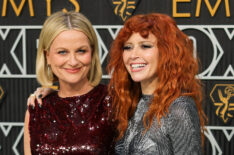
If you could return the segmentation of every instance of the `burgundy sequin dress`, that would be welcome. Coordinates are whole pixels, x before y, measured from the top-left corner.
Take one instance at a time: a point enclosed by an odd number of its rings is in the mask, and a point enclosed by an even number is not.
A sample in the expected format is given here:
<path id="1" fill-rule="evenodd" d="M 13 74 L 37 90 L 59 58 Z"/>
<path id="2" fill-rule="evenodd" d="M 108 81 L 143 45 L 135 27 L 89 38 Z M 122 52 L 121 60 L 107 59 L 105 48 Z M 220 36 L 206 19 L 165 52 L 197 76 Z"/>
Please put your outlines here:
<path id="1" fill-rule="evenodd" d="M 85 95 L 64 98 L 60 98 L 56 92 L 49 95 L 43 100 L 43 106 L 40 108 L 37 103 L 35 108 L 29 107 L 30 116 L 29 129 L 31 141 L 30 142 L 31 147 L 31 151 L 33 155 L 43 154 L 54 155 L 52 154 L 87 155 L 100 155 L 113 154 L 113 150 L 114 146 L 113 142 L 114 134 L 114 127 L 113 123 L 109 117 L 111 112 L 111 104 L 110 98 L 107 94 L 107 90 L 106 86 L 102 85 L 98 85 Z"/>

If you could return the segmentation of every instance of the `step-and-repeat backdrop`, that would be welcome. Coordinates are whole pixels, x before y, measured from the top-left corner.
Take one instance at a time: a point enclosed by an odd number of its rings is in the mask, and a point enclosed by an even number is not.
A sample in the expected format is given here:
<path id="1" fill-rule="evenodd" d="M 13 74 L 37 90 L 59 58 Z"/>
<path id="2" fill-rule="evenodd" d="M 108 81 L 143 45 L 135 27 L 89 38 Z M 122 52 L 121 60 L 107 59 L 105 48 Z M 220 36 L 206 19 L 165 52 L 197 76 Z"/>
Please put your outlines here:
<path id="1" fill-rule="evenodd" d="M 118 33 L 126 19 L 135 14 L 157 12 L 167 14 L 174 17 L 180 29 L 186 33 L 193 40 L 195 48 L 194 54 L 200 58 L 201 62 L 201 69 L 198 76 L 202 81 L 204 85 L 204 109 L 209 121 L 206 126 L 204 154 L 211 155 L 234 155 L 234 50 L 234 0 L 1 0 L 0 3 L 0 154 L 7 155 L 14 155 L 23 154 L 23 124 L 27 98 L 39 85 L 36 81 L 35 68 L 36 51 L 38 43 L 38 37 L 44 20 L 54 12 L 60 10 L 75 10 L 84 14 L 91 20 L 98 36 L 101 61 L 104 73 L 102 82 L 107 84 L 109 77 L 105 70 L 107 62 L 108 52 L 111 43 Z"/>

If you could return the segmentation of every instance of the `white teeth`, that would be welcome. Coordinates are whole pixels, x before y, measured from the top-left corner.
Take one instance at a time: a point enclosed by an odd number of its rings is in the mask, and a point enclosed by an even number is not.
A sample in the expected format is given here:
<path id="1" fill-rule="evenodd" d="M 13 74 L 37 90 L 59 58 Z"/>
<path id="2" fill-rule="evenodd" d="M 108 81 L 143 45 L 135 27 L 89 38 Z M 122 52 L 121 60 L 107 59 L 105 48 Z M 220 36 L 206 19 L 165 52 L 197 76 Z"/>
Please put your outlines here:
<path id="1" fill-rule="evenodd" d="M 141 68 L 147 65 L 145 64 L 131 64 L 131 66 L 133 69 L 137 68 Z"/>

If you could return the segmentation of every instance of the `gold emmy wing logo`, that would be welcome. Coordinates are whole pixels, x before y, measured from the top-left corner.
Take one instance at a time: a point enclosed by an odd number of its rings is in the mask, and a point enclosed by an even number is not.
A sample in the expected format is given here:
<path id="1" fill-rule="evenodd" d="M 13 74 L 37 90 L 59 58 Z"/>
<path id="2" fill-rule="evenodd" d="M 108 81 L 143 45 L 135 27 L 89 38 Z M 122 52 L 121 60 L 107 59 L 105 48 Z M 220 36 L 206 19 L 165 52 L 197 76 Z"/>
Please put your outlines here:
<path id="1" fill-rule="evenodd" d="M 212 90 L 210 94 L 210 97 L 213 103 L 216 108 L 216 115 L 222 119 L 224 123 L 226 123 L 231 119 L 234 117 L 234 84 L 216 84 Z"/>
<path id="2" fill-rule="evenodd" d="M 114 9 L 115 16 L 116 15 L 120 17 L 122 21 L 126 21 L 127 18 L 131 16 L 136 8 L 137 5 L 140 0 L 109 0 L 111 4 Z"/>

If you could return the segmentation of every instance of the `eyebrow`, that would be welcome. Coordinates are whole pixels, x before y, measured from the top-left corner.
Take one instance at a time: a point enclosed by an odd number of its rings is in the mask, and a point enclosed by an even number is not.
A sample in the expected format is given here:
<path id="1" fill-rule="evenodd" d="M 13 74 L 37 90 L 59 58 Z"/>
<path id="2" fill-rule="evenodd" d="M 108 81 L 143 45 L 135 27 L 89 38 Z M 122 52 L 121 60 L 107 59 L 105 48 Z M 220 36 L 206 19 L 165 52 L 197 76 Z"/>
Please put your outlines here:
<path id="1" fill-rule="evenodd" d="M 150 43 L 155 44 L 155 40 L 154 42 L 150 41 L 141 41 L 137 43 Z M 128 42 L 124 43 L 124 45 L 129 44 L 134 44 L 131 42 Z"/>
<path id="2" fill-rule="evenodd" d="M 89 48 L 89 46 L 87 45 L 82 45 L 79 47 L 75 49 L 79 49 L 84 48 Z M 57 47 L 59 48 L 55 48 L 55 50 L 61 50 L 59 49 L 64 50 L 69 50 L 67 48 L 63 47 Z M 91 48 L 91 47 L 90 46 L 90 48 Z"/>

